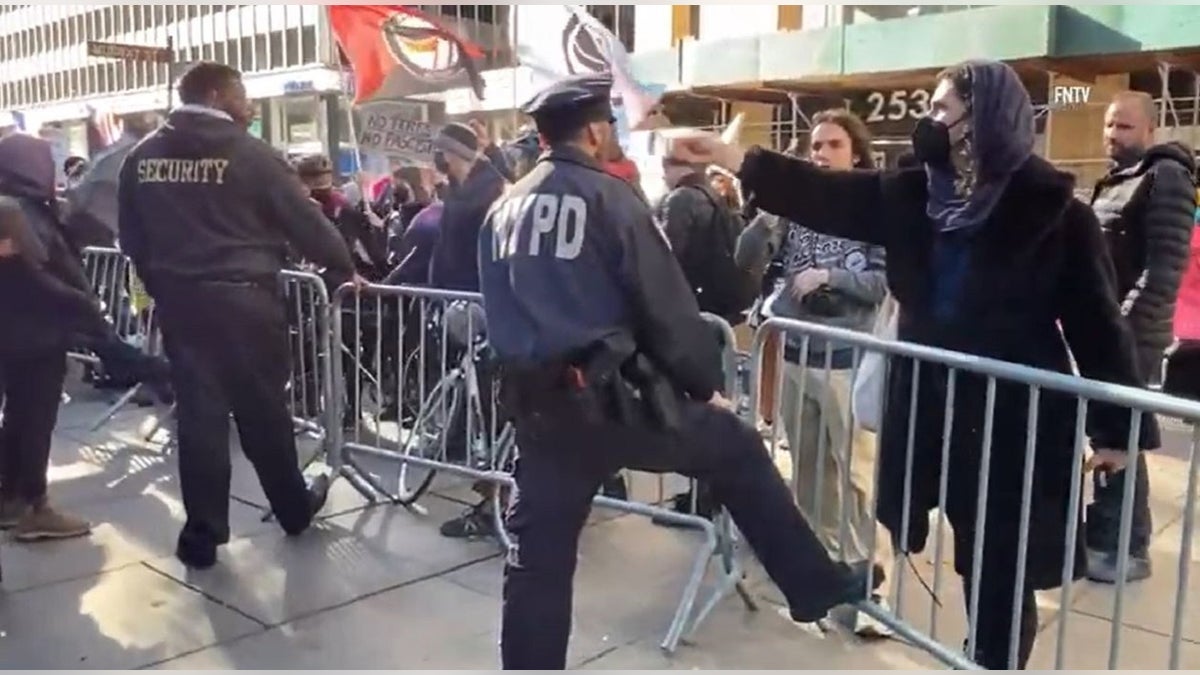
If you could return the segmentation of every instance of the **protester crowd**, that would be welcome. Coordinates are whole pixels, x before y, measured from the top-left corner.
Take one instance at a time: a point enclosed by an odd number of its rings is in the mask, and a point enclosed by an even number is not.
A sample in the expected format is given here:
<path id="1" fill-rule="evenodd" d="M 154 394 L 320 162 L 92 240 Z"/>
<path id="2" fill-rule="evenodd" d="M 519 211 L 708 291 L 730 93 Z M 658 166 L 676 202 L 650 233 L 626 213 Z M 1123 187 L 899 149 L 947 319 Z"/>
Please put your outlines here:
<path id="1" fill-rule="evenodd" d="M 919 121 L 911 154 L 899 168 L 874 167 L 868 127 L 847 109 L 825 110 L 781 153 L 698 137 L 675 143 L 663 160 L 665 196 L 650 208 L 702 310 L 739 327 L 778 317 L 853 330 L 1031 366 L 1200 398 L 1200 252 L 1194 154 L 1181 143 L 1157 141 L 1155 103 L 1145 94 L 1124 91 L 1113 98 L 1101 130 L 1112 166 L 1087 205 L 1073 198 L 1074 179 L 1034 153 L 1033 107 L 1017 76 L 1003 64 L 978 61 L 939 74 L 930 117 Z M 129 373 L 121 382 L 148 381 L 169 400 L 164 364 L 130 349 L 102 315 L 80 253 L 84 246 L 112 247 L 119 240 L 118 185 L 125 156 L 160 123 L 146 116 L 126 116 L 123 138 L 92 160 L 68 159 L 66 194 L 56 195 L 50 148 L 45 142 L 19 133 L 0 139 L 0 375 L 6 404 L 0 434 L 0 524 L 24 541 L 85 535 L 89 525 L 49 504 L 45 475 L 69 349 L 87 348 L 101 357 L 103 369 Z M 924 550 L 930 509 L 938 507 L 946 369 L 895 361 L 880 429 L 867 430 L 851 412 L 858 353 L 851 346 L 787 336 L 778 351 L 768 342 L 761 386 L 763 429 L 779 426 L 796 468 L 798 505 L 833 558 L 873 566 L 875 579 L 885 581 L 897 556 Z M 342 187 L 328 156 L 297 160 L 289 177 L 339 234 L 363 283 L 480 291 L 479 234 L 494 203 L 537 163 L 543 148 L 536 131 L 527 127 L 506 143 L 496 142 L 482 123 L 448 124 L 437 133 L 434 167 L 400 166 L 374 186 L 355 176 Z M 1063 519 L 1033 519 L 1024 588 L 1015 594 L 1021 490 L 1026 424 L 1024 397 L 1002 387 L 995 394 L 995 432 L 978 621 L 975 661 L 990 668 L 1006 668 L 1012 640 L 1018 642 L 1018 668 L 1027 663 L 1038 624 L 1033 591 L 1059 586 L 1067 538 Z M 1096 453 L 1094 502 L 1088 507 L 1076 573 L 1102 583 L 1117 581 L 1118 536 L 1124 481 L 1108 475 L 1123 469 L 1130 414 L 1097 406 L 1087 424 Z M 957 384 L 947 515 L 953 527 L 955 570 L 970 589 L 986 382 L 966 375 Z M 1074 439 L 1074 401 L 1045 397 L 1033 512 L 1066 513 Z M 381 378 L 395 378 L 415 344 L 369 331 L 423 320 L 402 306 L 403 317 L 371 323 L 342 315 L 343 359 L 349 373 L 361 358 L 382 364 Z M 1127 580 L 1150 577 L 1150 475 L 1140 455 Z M 492 486 L 479 483 L 480 503 L 441 528 L 444 536 L 464 538 L 495 536 Z M 613 141 L 603 167 L 644 196 L 636 166 Z M 702 482 L 695 493 L 675 497 L 674 508 L 710 516 L 718 506 Z M 362 422 L 359 386 L 346 377 L 344 428 L 352 431 Z M 841 620 L 862 636 L 887 636 L 888 629 L 852 610 Z M 325 273 L 331 294 L 345 279 L 293 250 L 292 267 Z M 1148 417 L 1138 441 L 1148 451 L 1160 446 L 1158 426 Z M 406 422 L 403 401 L 384 400 L 384 418 Z M 903 479 L 910 432 L 917 450 L 910 486 Z M 1018 635 L 1009 636 L 1015 596 L 1023 599 Z M 626 486 L 615 475 L 603 492 L 622 499 Z M 909 428 L 911 392 L 919 390 L 913 433 Z M 872 600 L 886 607 L 887 585 L 881 583 Z"/>

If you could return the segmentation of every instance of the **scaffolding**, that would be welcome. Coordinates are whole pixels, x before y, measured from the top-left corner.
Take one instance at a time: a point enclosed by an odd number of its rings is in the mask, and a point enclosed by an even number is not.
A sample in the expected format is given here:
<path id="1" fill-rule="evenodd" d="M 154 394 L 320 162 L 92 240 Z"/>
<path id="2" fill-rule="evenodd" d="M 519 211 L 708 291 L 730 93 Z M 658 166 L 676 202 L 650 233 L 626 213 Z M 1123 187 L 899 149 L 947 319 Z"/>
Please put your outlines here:
<path id="1" fill-rule="evenodd" d="M 1158 116 L 1155 142 L 1159 143 L 1171 141 L 1183 142 L 1193 149 L 1200 147 L 1200 74 L 1195 69 L 1163 61 L 1156 64 L 1160 91 L 1152 93 Z M 1103 155 L 1081 158 L 1056 158 L 1047 154 L 1046 158 L 1055 165 L 1076 175 L 1080 193 L 1086 193 L 1089 197 L 1096 176 L 1103 174 L 1107 169 L 1109 158 Z M 1172 96 L 1170 85 L 1171 74 L 1180 72 L 1189 72 L 1193 78 L 1192 95 L 1186 97 Z M 1081 105 L 1098 110 L 1106 109 L 1110 100 L 1093 100 Z M 1052 104 L 1039 107 L 1038 114 L 1042 116 L 1051 112 Z M 1052 130 L 1048 126 L 1042 149 L 1049 150 L 1049 137 Z M 1096 129 L 1097 136 L 1101 133 L 1102 129 Z"/>
<path id="2" fill-rule="evenodd" d="M 1200 72 L 1191 67 L 1163 61 L 1156 64 L 1160 91 L 1152 93 L 1158 114 L 1156 142 L 1178 141 L 1200 149 Z M 744 126 L 744 135 L 770 138 L 772 149 L 783 150 L 793 137 L 808 135 L 812 127 L 811 118 L 802 104 L 804 94 L 761 87 L 758 92 L 776 95 L 778 102 L 772 104 L 784 109 L 782 118 L 768 123 L 751 123 Z M 1048 124 L 1038 139 L 1038 152 L 1056 166 L 1077 175 L 1080 193 L 1089 197 L 1094 180 L 1107 169 L 1108 157 L 1100 153 L 1093 157 L 1077 158 L 1054 157 L 1049 153 L 1052 125 Z M 732 104 L 747 101 L 712 93 L 687 92 L 686 96 L 718 102 L 710 123 L 696 126 L 720 132 L 733 119 Z M 895 137 L 878 137 L 872 143 L 877 165 L 882 166 L 881 160 L 890 152 L 908 147 L 907 139 Z M 1192 73 L 1193 83 L 1191 96 L 1171 96 L 1170 75 L 1180 72 Z M 1054 103 L 1035 105 L 1035 115 L 1039 118 L 1053 114 Z M 1097 100 L 1078 105 L 1101 110 L 1109 105 L 1109 100 Z M 1047 91 L 1046 100 L 1054 101 L 1053 91 Z M 675 123 L 689 124 L 689 121 L 671 120 Z M 1052 76 L 1047 86 L 1054 87 Z M 1103 129 L 1096 128 L 1097 138 Z M 1049 63 L 1051 72 L 1054 64 Z"/>

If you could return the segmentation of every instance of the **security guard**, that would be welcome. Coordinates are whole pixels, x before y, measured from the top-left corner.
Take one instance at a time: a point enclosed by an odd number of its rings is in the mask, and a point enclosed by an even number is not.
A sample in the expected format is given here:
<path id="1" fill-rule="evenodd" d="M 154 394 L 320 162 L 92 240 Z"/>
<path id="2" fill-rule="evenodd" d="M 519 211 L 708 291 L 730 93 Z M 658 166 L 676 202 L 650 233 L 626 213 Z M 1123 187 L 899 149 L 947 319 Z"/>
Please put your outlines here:
<path id="1" fill-rule="evenodd" d="M 627 183 L 604 172 L 599 160 L 613 132 L 609 77 L 592 75 L 568 79 L 539 94 L 524 107 L 550 148 L 533 170 L 493 205 L 480 237 L 481 282 L 490 340 L 504 368 L 504 396 L 515 418 L 520 455 L 516 471 L 517 494 L 508 519 L 515 543 L 505 570 L 502 657 L 505 669 L 563 669 L 567 650 L 578 539 L 594 495 L 605 478 L 621 467 L 654 472 L 677 472 L 709 481 L 773 580 L 781 588 L 797 621 L 814 622 L 834 606 L 867 598 L 867 569 L 834 564 L 813 535 L 754 429 L 740 421 L 718 390 L 722 383 L 716 341 L 649 210 Z"/>
<path id="2" fill-rule="evenodd" d="M 345 244 L 280 155 L 246 132 L 253 115 L 238 71 L 216 63 L 201 63 L 190 68 L 177 85 L 182 105 L 171 113 L 165 125 L 140 143 L 124 161 L 119 181 L 119 241 L 154 300 L 176 389 L 180 478 L 187 521 L 178 540 L 177 557 L 188 566 L 201 569 L 215 565 L 217 547 L 227 542 L 230 480 L 228 417 L 233 413 L 244 453 L 254 466 L 278 522 L 290 536 L 304 532 L 325 501 L 329 480 L 322 475 L 308 487 L 300 471 L 286 390 L 290 372 L 287 322 L 279 277 L 289 243 L 306 259 L 322 264 L 340 283 L 353 279 L 355 270 Z"/>

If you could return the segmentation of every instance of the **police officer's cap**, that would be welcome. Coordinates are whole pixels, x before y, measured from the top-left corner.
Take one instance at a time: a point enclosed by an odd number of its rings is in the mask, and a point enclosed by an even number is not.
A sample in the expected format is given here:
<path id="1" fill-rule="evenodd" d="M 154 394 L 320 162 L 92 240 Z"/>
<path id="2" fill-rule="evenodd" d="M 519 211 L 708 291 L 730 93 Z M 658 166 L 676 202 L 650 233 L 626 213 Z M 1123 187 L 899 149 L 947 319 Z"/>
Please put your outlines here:
<path id="1" fill-rule="evenodd" d="M 614 120 L 610 99 L 613 82 L 610 74 L 585 74 L 571 77 L 555 83 L 538 93 L 521 108 L 522 112 L 534 118 L 539 130 L 545 132 L 547 127 L 562 129 L 575 129 L 591 122 Z"/>

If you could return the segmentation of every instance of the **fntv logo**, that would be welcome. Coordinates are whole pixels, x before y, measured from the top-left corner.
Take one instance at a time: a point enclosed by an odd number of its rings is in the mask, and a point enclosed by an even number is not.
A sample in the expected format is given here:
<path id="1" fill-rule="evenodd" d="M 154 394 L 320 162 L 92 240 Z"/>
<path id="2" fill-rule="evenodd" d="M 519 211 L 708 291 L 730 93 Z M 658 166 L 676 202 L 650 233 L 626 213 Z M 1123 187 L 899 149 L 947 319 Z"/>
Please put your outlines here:
<path id="1" fill-rule="evenodd" d="M 1088 86 L 1054 86 L 1052 93 L 1052 97 L 1049 108 L 1054 109 L 1067 109 L 1073 107 L 1085 105 L 1090 102 L 1092 87 Z"/>

